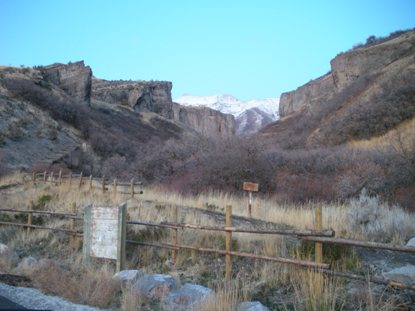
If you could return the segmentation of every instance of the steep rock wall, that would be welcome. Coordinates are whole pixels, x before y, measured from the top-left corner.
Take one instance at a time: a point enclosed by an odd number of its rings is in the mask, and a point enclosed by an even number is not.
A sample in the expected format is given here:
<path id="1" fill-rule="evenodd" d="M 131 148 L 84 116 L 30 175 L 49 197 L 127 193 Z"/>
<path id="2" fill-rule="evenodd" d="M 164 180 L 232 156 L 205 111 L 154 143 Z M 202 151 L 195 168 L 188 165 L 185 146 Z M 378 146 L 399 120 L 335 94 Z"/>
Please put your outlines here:
<path id="1" fill-rule="evenodd" d="M 58 86 L 68 94 L 76 101 L 90 103 L 91 93 L 91 83 L 92 71 L 90 67 L 85 65 L 83 61 L 67 64 L 54 64 L 40 68 L 44 79 L 45 80 Z"/>
<path id="2" fill-rule="evenodd" d="M 92 85 L 92 98 L 109 103 L 127 106 L 138 112 L 154 112 L 168 119 L 173 119 L 173 112 L 171 95 L 172 83 L 164 81 L 107 81 L 94 78 Z"/>
<path id="3" fill-rule="evenodd" d="M 389 40 L 382 41 L 379 43 L 360 47 L 338 55 L 331 61 L 331 71 L 325 75 L 306 84 L 298 88 L 294 91 L 282 93 L 279 108 L 280 116 L 284 117 L 307 108 L 312 111 L 318 105 L 323 105 L 328 101 L 348 87 L 361 77 L 369 77 L 378 73 L 398 60 L 412 55 L 414 58 L 415 44 L 415 31 L 413 30 Z"/>
<path id="4" fill-rule="evenodd" d="M 174 120 L 180 122 L 193 129 L 201 135 L 209 137 L 220 137 L 224 138 L 229 137 L 235 134 L 235 120 L 233 116 L 229 114 L 224 114 L 216 110 L 205 107 L 194 107 L 184 106 L 174 103 L 173 106 Z"/>

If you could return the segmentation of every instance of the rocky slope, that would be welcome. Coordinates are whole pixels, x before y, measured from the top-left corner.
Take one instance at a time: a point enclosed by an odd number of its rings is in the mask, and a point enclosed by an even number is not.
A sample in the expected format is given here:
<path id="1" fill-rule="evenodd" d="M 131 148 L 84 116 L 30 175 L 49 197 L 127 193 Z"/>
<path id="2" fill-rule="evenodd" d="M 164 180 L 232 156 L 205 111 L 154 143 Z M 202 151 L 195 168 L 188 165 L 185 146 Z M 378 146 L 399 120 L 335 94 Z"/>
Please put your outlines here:
<path id="1" fill-rule="evenodd" d="M 375 41 L 340 54 L 331 61 L 331 71 L 325 75 L 302 86 L 296 90 L 282 94 L 279 109 L 281 120 L 272 124 L 262 131 L 263 136 L 270 138 L 275 142 L 277 137 L 278 143 L 291 148 L 321 146 L 331 146 L 382 135 L 394 129 L 404 122 L 413 118 L 415 114 L 415 30 L 404 32 L 398 32 L 385 39 Z"/>

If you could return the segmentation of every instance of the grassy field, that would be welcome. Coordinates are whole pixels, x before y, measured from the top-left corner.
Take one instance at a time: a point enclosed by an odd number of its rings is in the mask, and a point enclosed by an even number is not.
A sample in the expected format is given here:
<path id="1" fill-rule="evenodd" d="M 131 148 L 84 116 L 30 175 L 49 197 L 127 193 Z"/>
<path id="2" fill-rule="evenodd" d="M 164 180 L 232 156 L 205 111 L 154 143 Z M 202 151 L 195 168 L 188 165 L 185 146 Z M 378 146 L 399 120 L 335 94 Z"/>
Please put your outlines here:
<path id="1" fill-rule="evenodd" d="M 193 282 L 215 289 L 216 295 L 205 305 L 203 310 L 232 310 L 241 301 L 252 299 L 259 300 L 274 310 L 352 310 L 359 307 L 363 310 L 397 310 L 402 301 L 398 294 L 373 294 L 370 283 L 352 283 L 346 280 L 326 276 L 316 271 L 300 269 L 291 266 L 241 258 L 233 258 L 232 283 L 224 283 L 224 258 L 216 255 L 197 254 L 184 250 L 179 252 L 176 265 L 171 262 L 170 251 L 129 245 L 127 249 L 127 267 L 150 273 L 168 273 L 181 282 Z M 30 182 L 10 187 L 6 185 L 21 183 L 22 175 L 14 175 L 0 180 L 1 208 L 23 209 L 31 205 L 36 209 L 60 211 L 69 211 L 72 204 L 76 204 L 80 216 L 86 203 L 117 205 L 128 199 L 128 219 L 154 222 L 171 221 L 172 206 L 178 206 L 179 222 L 208 225 L 222 225 L 217 219 L 201 212 L 207 210 L 222 213 L 227 205 L 232 205 L 234 215 L 247 217 L 247 197 L 242 194 L 238 196 L 220 192 L 201 194 L 197 196 L 184 196 L 157 188 L 143 188 L 143 194 L 131 199 L 126 195 L 103 194 L 99 188 L 89 192 L 87 184 L 78 190 L 77 183 L 56 186 L 40 182 L 34 187 Z M 35 286 L 49 293 L 59 295 L 76 302 L 105 307 L 119 307 L 125 310 L 151 310 L 156 307 L 140 300 L 129 292 L 116 285 L 111 278 L 114 264 L 106 261 L 97 261 L 92 268 L 86 269 L 81 264 L 80 242 L 74 250 L 69 244 L 69 238 L 66 234 L 36 229 L 28 236 L 23 229 L 3 226 L 0 230 L 0 242 L 6 244 L 21 257 L 30 256 L 53 259 L 46 267 L 25 271 L 17 271 L 15 258 L 10 256 L 0 262 L 0 270 L 12 273 L 24 273 L 30 276 Z M 341 237 L 402 244 L 415 235 L 415 216 L 395 206 L 390 206 L 363 192 L 359 197 L 344 203 L 323 204 L 323 228 L 330 228 L 336 231 L 336 237 Z M 304 229 L 314 229 L 315 202 L 304 205 L 278 204 L 271 198 L 254 196 L 252 217 L 265 227 L 273 223 L 280 226 Z M 288 237 L 252 234 L 233 234 L 232 249 L 270 256 L 277 256 L 313 260 L 313 244 L 300 242 Z M 331 262 L 335 268 L 364 274 L 361 260 L 351 247 L 325 247 L 325 259 Z M 224 248 L 224 234 L 189 230 L 179 231 L 179 242 L 206 247 Z M 170 242 L 169 229 L 157 229 L 140 226 L 129 226 L 127 239 Z M 68 228 L 68 220 L 34 217 L 34 221 L 51 227 Z M 1 213 L 1 221 L 25 222 L 27 218 L 22 214 Z M 82 231 L 82 222 L 78 221 L 76 228 Z M 66 286 L 56 286 L 63 279 Z"/>

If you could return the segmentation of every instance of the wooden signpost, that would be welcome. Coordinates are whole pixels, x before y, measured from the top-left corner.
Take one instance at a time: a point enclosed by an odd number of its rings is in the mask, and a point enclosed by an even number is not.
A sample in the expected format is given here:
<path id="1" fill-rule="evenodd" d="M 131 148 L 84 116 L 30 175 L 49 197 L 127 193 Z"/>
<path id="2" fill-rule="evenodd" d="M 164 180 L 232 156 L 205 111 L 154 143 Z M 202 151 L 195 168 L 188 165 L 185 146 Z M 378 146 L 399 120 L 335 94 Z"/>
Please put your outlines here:
<path id="1" fill-rule="evenodd" d="M 126 202 L 117 208 L 116 206 L 97 206 L 89 205 L 85 207 L 84 222 L 84 231 L 83 254 L 84 264 L 89 265 L 91 261 L 91 257 L 113 259 L 117 260 L 116 267 L 116 271 L 122 271 L 125 258 L 126 219 Z"/>
<path id="2" fill-rule="evenodd" d="M 243 189 L 244 191 L 248 191 L 249 195 L 249 200 L 248 209 L 249 217 L 253 216 L 252 215 L 252 192 L 258 192 L 259 184 L 250 182 L 244 182 L 243 185 Z"/>

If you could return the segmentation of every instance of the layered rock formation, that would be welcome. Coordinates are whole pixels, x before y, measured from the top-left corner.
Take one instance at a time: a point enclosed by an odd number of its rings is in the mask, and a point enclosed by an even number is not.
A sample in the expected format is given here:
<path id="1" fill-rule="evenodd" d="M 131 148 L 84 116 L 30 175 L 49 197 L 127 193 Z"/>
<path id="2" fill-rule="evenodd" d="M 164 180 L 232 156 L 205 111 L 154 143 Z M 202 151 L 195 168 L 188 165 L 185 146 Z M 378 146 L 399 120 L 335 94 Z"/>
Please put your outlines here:
<path id="1" fill-rule="evenodd" d="M 172 83 L 164 81 L 107 81 L 94 78 L 92 86 L 92 96 L 93 98 L 104 102 L 126 106 L 131 108 L 137 112 L 153 112 L 162 116 L 168 119 L 172 119 L 173 115 L 172 106 L 173 105 L 171 95 Z"/>
<path id="2" fill-rule="evenodd" d="M 209 137 L 222 137 L 224 138 L 229 137 L 235 134 L 235 120 L 233 116 L 229 114 L 224 114 L 216 110 L 205 107 L 196 107 L 184 106 L 174 103 L 173 106 L 173 116 L 174 120 L 180 122 L 193 129 L 201 135 Z"/>
<path id="3" fill-rule="evenodd" d="M 90 67 L 85 65 L 83 61 L 66 64 L 55 64 L 43 67 L 40 68 L 45 81 L 52 83 L 59 87 L 66 92 L 76 101 L 89 103 L 91 98 L 91 83 L 92 71 Z"/>
<path id="4" fill-rule="evenodd" d="M 180 123 L 202 135 L 208 137 L 229 137 L 235 133 L 235 119 L 230 115 L 224 114 L 218 111 L 208 108 L 186 107 L 172 102 L 171 95 L 172 83 L 164 81 L 107 81 L 94 78 L 92 85 L 92 98 L 99 101 L 122 106 L 128 107 L 139 113 L 144 113 L 148 112 L 155 113 L 167 119 Z"/>

